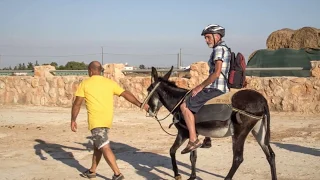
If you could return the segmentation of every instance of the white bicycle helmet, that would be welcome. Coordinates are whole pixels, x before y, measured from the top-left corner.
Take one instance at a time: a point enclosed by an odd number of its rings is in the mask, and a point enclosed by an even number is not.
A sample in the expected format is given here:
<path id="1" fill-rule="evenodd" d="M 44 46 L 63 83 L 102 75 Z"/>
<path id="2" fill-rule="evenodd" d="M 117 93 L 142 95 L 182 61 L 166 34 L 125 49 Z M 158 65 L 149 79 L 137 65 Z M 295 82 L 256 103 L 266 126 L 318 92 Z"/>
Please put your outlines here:
<path id="1" fill-rule="evenodd" d="M 201 36 L 205 35 L 206 34 L 220 34 L 222 38 L 223 37 L 225 36 L 225 28 L 222 27 L 222 26 L 215 24 L 211 24 L 207 26 L 203 29 L 203 30 L 201 34 Z"/>

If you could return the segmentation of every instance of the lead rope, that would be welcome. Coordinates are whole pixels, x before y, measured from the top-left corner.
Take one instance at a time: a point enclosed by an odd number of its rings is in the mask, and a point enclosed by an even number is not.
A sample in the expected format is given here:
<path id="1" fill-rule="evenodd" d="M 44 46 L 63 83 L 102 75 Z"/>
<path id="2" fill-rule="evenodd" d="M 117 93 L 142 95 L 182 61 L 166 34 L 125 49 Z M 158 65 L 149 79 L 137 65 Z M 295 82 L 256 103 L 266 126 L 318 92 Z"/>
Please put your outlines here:
<path id="1" fill-rule="evenodd" d="M 168 112 L 168 115 L 161 119 L 158 119 L 156 115 L 154 118 L 159 124 L 162 130 L 169 135 L 174 136 L 178 135 L 176 133 L 175 135 L 170 133 L 165 130 L 160 122 L 161 121 L 165 120 L 169 115 L 173 113 L 173 112 L 181 103 L 191 91 L 190 89 L 180 100 L 176 105 L 170 112 L 169 114 Z M 175 123 L 177 122 L 174 122 L 170 124 L 169 127 L 169 128 Z"/>
<path id="2" fill-rule="evenodd" d="M 156 117 L 154 118 L 158 121 L 162 121 L 166 119 L 169 115 L 173 113 L 174 110 L 175 112 L 175 110 L 181 103 L 192 90 L 189 90 L 180 100 L 176 105 L 168 114 L 168 115 L 161 119 L 159 119 Z"/>
<path id="3" fill-rule="evenodd" d="M 157 121 L 159 124 L 162 130 L 169 135 L 173 136 L 177 136 L 177 134 L 172 134 L 168 132 L 165 130 L 160 122 L 161 121 Z"/>
<path id="4" fill-rule="evenodd" d="M 252 118 L 257 119 L 259 120 L 263 118 L 263 116 L 256 116 L 248 113 L 244 111 L 233 107 L 229 104 L 227 104 L 232 110 L 241 114 Z"/>

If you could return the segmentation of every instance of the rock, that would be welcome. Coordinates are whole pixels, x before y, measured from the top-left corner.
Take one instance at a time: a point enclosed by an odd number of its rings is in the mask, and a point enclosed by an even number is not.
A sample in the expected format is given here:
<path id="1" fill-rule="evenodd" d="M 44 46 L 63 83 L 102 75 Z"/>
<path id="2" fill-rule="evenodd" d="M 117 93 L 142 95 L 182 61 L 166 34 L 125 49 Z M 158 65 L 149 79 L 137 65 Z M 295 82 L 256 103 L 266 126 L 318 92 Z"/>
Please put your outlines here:
<path id="1" fill-rule="evenodd" d="M 316 78 L 320 78 L 320 61 L 310 61 L 311 65 L 311 76 Z"/>
<path id="2" fill-rule="evenodd" d="M 79 84 L 80 83 L 74 82 L 72 85 L 72 94 L 74 94 L 78 88 Z"/>
<path id="3" fill-rule="evenodd" d="M 279 111 L 283 110 L 282 109 L 282 107 L 281 103 L 283 99 L 279 97 L 275 97 L 271 99 L 271 103 L 274 104 L 274 110 Z"/>
<path id="4" fill-rule="evenodd" d="M 57 86 L 57 78 L 60 78 L 58 77 L 48 77 L 46 78 L 47 82 L 48 84 L 49 82 L 49 87 L 52 88 L 56 88 Z"/>
<path id="5" fill-rule="evenodd" d="M 33 105 L 40 105 L 40 101 L 41 97 L 39 96 L 33 96 L 31 102 Z"/>
<path id="6" fill-rule="evenodd" d="M 14 99 L 14 92 L 12 91 L 10 92 L 6 92 L 4 95 L 5 101 L 4 99 L 4 104 L 12 104 Z"/>
<path id="7" fill-rule="evenodd" d="M 314 89 L 313 90 L 313 86 L 311 82 L 312 81 L 306 81 L 305 85 L 306 87 L 306 92 L 309 94 L 313 93 Z"/>
<path id="8" fill-rule="evenodd" d="M 57 97 L 56 93 L 56 89 L 55 88 L 51 88 L 49 91 L 49 95 L 52 99 L 53 98 Z"/>
<path id="9" fill-rule="evenodd" d="M 34 88 L 38 87 L 39 85 L 39 79 L 37 78 L 33 78 L 31 82 L 31 86 Z"/>
<path id="10" fill-rule="evenodd" d="M 290 93 L 296 96 L 301 96 L 306 94 L 306 86 L 298 85 L 293 85 L 290 89 Z"/>
<path id="11" fill-rule="evenodd" d="M 55 70 L 56 70 L 54 66 L 48 65 L 43 65 L 41 66 L 35 66 L 34 69 L 34 76 L 37 77 L 53 77 L 54 75 L 50 73 L 50 71 Z"/>
<path id="12" fill-rule="evenodd" d="M 5 89 L 6 85 L 3 81 L 0 81 L 0 89 Z"/>
<path id="13" fill-rule="evenodd" d="M 60 88 L 64 88 L 65 84 L 62 78 L 58 78 L 57 81 L 57 87 Z"/>
<path id="14" fill-rule="evenodd" d="M 315 113 L 320 113 L 320 104 L 317 104 L 315 108 Z"/>
<path id="15" fill-rule="evenodd" d="M 65 95 L 65 91 L 64 88 L 58 88 L 58 92 L 59 96 L 64 96 Z"/>
<path id="16" fill-rule="evenodd" d="M 21 78 L 19 77 L 13 77 L 13 84 L 15 87 L 20 86 L 20 84 Z"/>
<path id="17" fill-rule="evenodd" d="M 122 71 L 123 70 L 124 70 L 125 65 L 123 64 L 105 64 L 104 66 L 103 64 L 104 72 L 104 76 L 111 79 L 116 81 L 119 82 L 119 78 L 120 79 L 125 77 Z"/>
<path id="18" fill-rule="evenodd" d="M 302 84 L 306 82 L 306 78 L 293 78 L 295 79 L 291 79 L 291 81 L 297 83 Z"/>
<path id="19" fill-rule="evenodd" d="M 151 83 L 151 78 L 142 78 L 142 86 L 145 87 L 149 87 Z"/>
<path id="20" fill-rule="evenodd" d="M 12 88 L 14 87 L 14 84 L 13 77 L 8 77 L 6 81 L 6 85 L 7 87 Z"/>
<path id="21" fill-rule="evenodd" d="M 40 105 L 45 106 L 43 105 L 47 105 L 48 101 L 47 97 L 46 96 L 42 96 L 40 100 Z"/>
<path id="22" fill-rule="evenodd" d="M 49 84 L 50 83 L 46 82 L 43 88 L 44 92 L 47 93 L 49 92 L 50 88 Z"/>
<path id="23" fill-rule="evenodd" d="M 72 102 L 65 97 L 59 97 L 58 100 L 57 104 L 58 103 L 60 105 L 64 106 L 69 105 L 70 106 Z"/>
<path id="24" fill-rule="evenodd" d="M 31 104 L 32 98 L 33 98 L 33 94 L 31 92 L 27 92 L 26 97 L 25 103 L 27 104 Z"/>
<path id="25" fill-rule="evenodd" d="M 39 80 L 39 86 L 45 86 L 46 84 L 46 78 L 45 77 L 41 77 Z"/>

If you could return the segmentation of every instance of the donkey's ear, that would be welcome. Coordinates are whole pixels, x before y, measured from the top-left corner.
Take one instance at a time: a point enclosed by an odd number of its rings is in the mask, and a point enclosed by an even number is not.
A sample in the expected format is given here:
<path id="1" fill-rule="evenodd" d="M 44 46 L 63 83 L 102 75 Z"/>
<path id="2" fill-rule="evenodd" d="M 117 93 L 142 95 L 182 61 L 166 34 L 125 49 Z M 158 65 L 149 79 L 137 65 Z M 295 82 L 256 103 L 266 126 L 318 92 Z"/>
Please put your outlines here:
<path id="1" fill-rule="evenodd" d="M 152 83 L 156 81 L 158 81 L 158 75 L 157 71 L 153 66 L 152 68 L 151 77 L 151 81 Z"/>
<path id="2" fill-rule="evenodd" d="M 172 72 L 173 68 L 173 66 L 171 66 L 171 69 L 164 75 L 164 79 L 168 80 Z"/>

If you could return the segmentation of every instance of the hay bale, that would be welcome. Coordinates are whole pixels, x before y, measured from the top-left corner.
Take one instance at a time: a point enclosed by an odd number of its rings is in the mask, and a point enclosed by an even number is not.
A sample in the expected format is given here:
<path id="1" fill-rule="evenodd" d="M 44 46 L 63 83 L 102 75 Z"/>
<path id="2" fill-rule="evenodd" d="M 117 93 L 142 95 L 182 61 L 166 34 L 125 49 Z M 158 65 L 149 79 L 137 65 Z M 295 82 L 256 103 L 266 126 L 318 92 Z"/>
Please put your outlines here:
<path id="1" fill-rule="evenodd" d="M 258 50 L 257 50 L 252 53 L 251 54 L 248 58 L 248 62 L 249 62 L 251 58 L 255 55 Z"/>
<path id="2" fill-rule="evenodd" d="M 290 48 L 295 49 L 300 49 L 309 48 L 320 49 L 320 30 L 312 27 L 304 27 L 295 31 L 292 37 L 292 39 L 290 43 Z"/>
<path id="3" fill-rule="evenodd" d="M 266 43 L 268 49 L 277 50 L 275 49 L 285 48 L 289 48 L 291 39 L 295 31 L 296 30 L 288 29 L 290 28 L 285 28 L 272 32 L 268 37 Z"/>
<path id="4" fill-rule="evenodd" d="M 320 48 L 320 29 L 317 29 L 318 35 L 318 45 Z"/>

